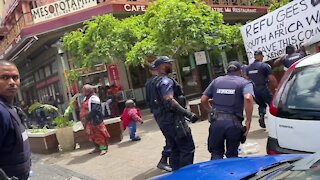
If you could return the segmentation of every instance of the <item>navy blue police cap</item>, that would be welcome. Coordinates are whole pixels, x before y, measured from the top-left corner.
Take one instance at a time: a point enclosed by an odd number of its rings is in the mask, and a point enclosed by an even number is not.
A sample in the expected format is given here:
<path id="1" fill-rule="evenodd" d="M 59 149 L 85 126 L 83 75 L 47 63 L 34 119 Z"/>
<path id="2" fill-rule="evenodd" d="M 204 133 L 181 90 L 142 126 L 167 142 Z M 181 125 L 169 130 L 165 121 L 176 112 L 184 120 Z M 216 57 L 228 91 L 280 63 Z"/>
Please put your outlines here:
<path id="1" fill-rule="evenodd" d="M 237 61 L 232 61 L 230 62 L 229 63 L 227 69 L 228 72 L 234 72 L 242 70 L 241 69 L 241 64 Z"/>
<path id="2" fill-rule="evenodd" d="M 155 63 L 153 63 L 155 68 L 159 67 L 160 65 L 166 63 L 170 63 L 174 61 L 175 60 L 168 58 L 170 57 L 165 56 L 161 56 L 157 58 L 154 62 Z"/>
<path id="3" fill-rule="evenodd" d="M 258 50 L 254 52 L 254 55 L 263 55 L 263 52 L 260 50 Z"/>

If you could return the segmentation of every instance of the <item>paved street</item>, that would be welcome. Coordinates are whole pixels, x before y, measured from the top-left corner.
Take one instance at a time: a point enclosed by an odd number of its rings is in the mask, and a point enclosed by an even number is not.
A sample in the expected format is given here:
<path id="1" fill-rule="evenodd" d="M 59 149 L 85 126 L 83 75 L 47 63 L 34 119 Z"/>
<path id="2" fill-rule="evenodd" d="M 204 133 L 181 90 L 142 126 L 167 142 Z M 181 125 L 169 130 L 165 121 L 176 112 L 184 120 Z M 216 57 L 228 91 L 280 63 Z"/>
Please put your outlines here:
<path id="1" fill-rule="evenodd" d="M 155 167 L 159 160 L 163 144 L 164 144 L 164 139 L 151 115 L 144 111 L 144 116 L 145 124 L 138 126 L 138 133 L 142 139 L 140 142 L 133 142 L 129 141 L 128 132 L 126 132 L 123 141 L 117 144 L 110 145 L 108 155 L 102 156 L 87 154 L 92 149 L 85 149 L 81 148 L 69 153 L 59 153 L 48 156 L 39 155 L 35 155 L 33 169 L 33 177 L 29 178 L 32 180 L 39 180 L 48 177 L 48 179 L 76 179 L 123 180 L 142 180 L 164 173 L 163 171 L 159 170 Z M 207 161 L 211 157 L 207 150 L 207 140 L 209 123 L 206 121 L 202 121 L 191 125 L 193 135 L 196 146 L 195 158 L 195 162 Z M 257 142 L 260 146 L 260 150 L 258 153 L 249 155 L 259 155 L 266 154 L 265 149 L 267 133 L 266 131 L 259 128 L 256 107 L 251 131 L 247 143 Z"/>

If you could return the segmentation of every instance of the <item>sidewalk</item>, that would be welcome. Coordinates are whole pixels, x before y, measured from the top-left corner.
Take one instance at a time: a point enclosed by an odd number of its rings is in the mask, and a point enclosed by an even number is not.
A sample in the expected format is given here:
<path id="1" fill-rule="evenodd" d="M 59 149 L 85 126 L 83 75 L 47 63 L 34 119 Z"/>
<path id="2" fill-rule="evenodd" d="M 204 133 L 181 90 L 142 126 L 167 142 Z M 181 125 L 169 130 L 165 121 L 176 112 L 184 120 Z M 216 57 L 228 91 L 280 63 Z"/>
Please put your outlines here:
<path id="1" fill-rule="evenodd" d="M 156 166 L 160 158 L 162 149 L 164 144 L 164 138 L 152 116 L 146 109 L 142 112 L 145 123 L 138 126 L 138 133 L 142 140 L 138 142 L 130 142 L 127 130 L 124 134 L 124 138 L 121 143 L 110 145 L 108 154 L 101 156 L 88 154 L 92 149 L 80 149 L 67 153 L 59 153 L 48 156 L 38 156 L 42 159 L 37 163 L 43 163 L 48 168 L 56 168 L 65 170 L 70 174 L 65 178 L 64 176 L 58 177 L 64 179 L 74 177 L 81 179 L 118 180 L 143 180 L 166 172 L 164 172 L 156 168 Z M 194 124 L 190 124 L 192 131 L 196 147 L 195 156 L 195 163 L 210 160 L 210 155 L 207 150 L 207 140 L 209 123 L 206 121 L 202 121 Z M 260 146 L 260 152 L 253 155 L 261 155 L 266 153 L 265 150 L 267 132 L 259 127 L 258 122 L 257 108 L 255 106 L 255 111 L 251 130 L 247 142 L 257 142 Z M 35 168 L 33 173 L 37 174 L 37 168 Z M 30 180 L 36 179 L 38 177 L 35 177 Z"/>

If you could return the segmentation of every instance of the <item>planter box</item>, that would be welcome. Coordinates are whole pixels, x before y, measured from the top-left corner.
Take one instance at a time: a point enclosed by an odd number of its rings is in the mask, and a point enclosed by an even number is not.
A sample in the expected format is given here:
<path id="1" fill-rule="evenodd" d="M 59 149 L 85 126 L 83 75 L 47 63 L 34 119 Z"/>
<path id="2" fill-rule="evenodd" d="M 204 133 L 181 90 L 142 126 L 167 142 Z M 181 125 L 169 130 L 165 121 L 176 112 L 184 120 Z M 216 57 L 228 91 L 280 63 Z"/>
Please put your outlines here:
<path id="1" fill-rule="evenodd" d="M 28 134 L 30 145 L 31 151 L 32 153 L 45 154 L 49 154 L 54 153 L 59 151 L 57 138 L 55 132 L 57 131 L 53 129 L 51 129 L 47 131 L 49 132 L 41 133 L 32 133 L 29 129 Z"/>
<path id="2" fill-rule="evenodd" d="M 108 131 L 111 137 L 110 137 L 109 141 L 110 143 L 114 143 L 122 141 L 123 137 L 123 131 L 122 122 L 120 118 L 121 117 L 115 117 L 117 118 L 112 118 L 104 120 L 104 124 L 105 124 Z"/>
<path id="3" fill-rule="evenodd" d="M 123 133 L 122 122 L 120 119 L 120 117 L 115 117 L 117 118 L 106 119 L 105 118 L 104 123 L 110 135 L 109 143 L 115 143 L 120 142 L 123 138 Z M 76 143 L 77 143 L 81 146 L 79 147 L 84 147 L 93 146 L 93 143 L 89 141 L 85 133 L 85 130 L 81 129 L 82 130 L 74 131 L 75 144 Z"/>

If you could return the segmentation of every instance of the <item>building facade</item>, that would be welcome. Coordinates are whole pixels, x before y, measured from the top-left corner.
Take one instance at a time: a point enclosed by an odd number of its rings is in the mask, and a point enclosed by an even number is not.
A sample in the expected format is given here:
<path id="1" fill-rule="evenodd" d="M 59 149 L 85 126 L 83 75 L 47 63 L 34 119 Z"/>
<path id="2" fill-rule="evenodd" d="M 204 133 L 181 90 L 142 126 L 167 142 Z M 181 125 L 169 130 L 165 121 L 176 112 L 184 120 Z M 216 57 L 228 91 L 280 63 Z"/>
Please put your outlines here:
<path id="1" fill-rule="evenodd" d="M 119 99 L 123 101 L 128 98 L 134 98 L 139 102 L 143 102 L 145 98 L 145 91 L 144 84 L 148 76 L 148 70 L 141 67 L 128 67 L 121 61 L 115 64 L 108 65 L 102 64 L 96 66 L 90 69 L 78 69 L 81 75 L 80 81 L 76 85 L 70 84 L 65 79 L 65 74 L 68 70 L 73 68 L 69 60 L 72 59 L 61 48 L 59 40 L 65 33 L 76 29 L 82 26 L 83 22 L 90 19 L 94 16 L 106 14 L 112 14 L 116 17 L 123 18 L 133 14 L 142 13 L 148 8 L 149 0 L 84 0 L 80 1 L 70 0 L 1 0 L 0 4 L 1 16 L 0 39 L 0 59 L 6 59 L 12 61 L 17 65 L 21 72 L 21 90 L 19 93 L 19 100 L 24 101 L 29 105 L 36 101 L 55 104 L 64 107 L 72 94 L 79 90 L 79 86 L 85 83 L 90 83 L 94 85 L 116 85 L 119 90 Z M 178 80 L 182 83 L 186 93 L 190 97 L 199 95 L 214 77 L 224 74 L 225 66 L 229 59 L 245 59 L 245 53 L 237 52 L 232 51 L 220 54 L 212 50 L 181 58 L 176 64 L 177 76 Z M 267 6 L 256 6 L 248 0 L 206 0 L 206 3 L 214 10 L 224 14 L 224 19 L 228 24 L 243 23 L 255 19 L 267 13 Z"/>

